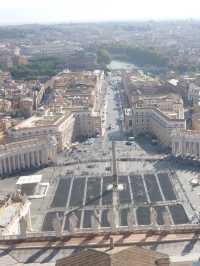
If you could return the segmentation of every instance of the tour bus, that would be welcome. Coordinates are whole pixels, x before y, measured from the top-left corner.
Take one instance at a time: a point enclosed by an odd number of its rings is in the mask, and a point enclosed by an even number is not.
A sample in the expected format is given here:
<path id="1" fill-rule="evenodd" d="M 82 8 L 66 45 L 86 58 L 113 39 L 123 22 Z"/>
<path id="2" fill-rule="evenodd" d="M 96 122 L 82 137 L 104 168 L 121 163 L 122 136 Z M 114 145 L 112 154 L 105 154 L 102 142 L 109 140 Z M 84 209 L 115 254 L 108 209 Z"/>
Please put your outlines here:
<path id="1" fill-rule="evenodd" d="M 129 136 L 128 141 L 134 141 L 135 139 L 135 137 L 130 137 Z"/>

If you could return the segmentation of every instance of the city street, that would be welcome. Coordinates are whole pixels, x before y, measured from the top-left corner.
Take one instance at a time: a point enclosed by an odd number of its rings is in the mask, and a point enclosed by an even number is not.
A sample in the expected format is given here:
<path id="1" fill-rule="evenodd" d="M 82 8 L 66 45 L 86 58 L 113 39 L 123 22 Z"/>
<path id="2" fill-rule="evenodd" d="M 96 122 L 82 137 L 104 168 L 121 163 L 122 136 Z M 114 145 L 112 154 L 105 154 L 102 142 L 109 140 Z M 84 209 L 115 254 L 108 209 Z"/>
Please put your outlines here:
<path id="1" fill-rule="evenodd" d="M 116 158 L 138 158 L 140 157 L 144 159 L 148 157 L 155 158 L 160 158 L 164 155 L 160 146 L 153 146 L 148 138 L 141 137 L 134 141 L 128 142 L 132 145 L 127 145 L 127 137 L 123 131 L 123 113 L 124 101 L 123 92 L 121 86 L 120 78 L 115 76 L 110 76 L 110 80 L 108 82 L 104 103 L 104 107 L 102 111 L 102 137 L 95 138 L 91 138 L 83 142 L 78 144 L 77 148 L 70 151 L 66 151 L 63 153 L 58 155 L 58 164 L 61 165 L 71 162 L 91 161 L 95 160 L 102 161 L 107 161 L 111 160 L 111 145 L 112 141 L 116 141 Z"/>
<path id="2" fill-rule="evenodd" d="M 110 141 L 115 140 L 121 140 L 125 137 L 124 136 L 122 128 L 123 110 L 121 101 L 120 92 L 120 88 L 121 84 L 120 83 L 115 77 L 111 77 L 111 79 L 109 85 L 107 89 L 105 104 L 104 117 L 104 126 L 103 124 L 104 130 L 103 129 L 104 135 L 104 140 Z"/>

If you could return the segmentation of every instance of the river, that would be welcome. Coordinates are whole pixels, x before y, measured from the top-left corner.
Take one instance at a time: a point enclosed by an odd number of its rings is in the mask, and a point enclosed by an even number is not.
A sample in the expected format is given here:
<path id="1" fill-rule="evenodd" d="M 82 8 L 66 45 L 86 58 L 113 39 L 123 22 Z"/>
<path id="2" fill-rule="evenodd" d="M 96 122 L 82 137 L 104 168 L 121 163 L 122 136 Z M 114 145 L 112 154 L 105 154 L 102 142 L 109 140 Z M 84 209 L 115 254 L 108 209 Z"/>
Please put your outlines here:
<path id="1" fill-rule="evenodd" d="M 109 69 L 112 70 L 127 70 L 136 69 L 137 67 L 133 64 L 121 61 L 113 60 L 108 66 Z"/>

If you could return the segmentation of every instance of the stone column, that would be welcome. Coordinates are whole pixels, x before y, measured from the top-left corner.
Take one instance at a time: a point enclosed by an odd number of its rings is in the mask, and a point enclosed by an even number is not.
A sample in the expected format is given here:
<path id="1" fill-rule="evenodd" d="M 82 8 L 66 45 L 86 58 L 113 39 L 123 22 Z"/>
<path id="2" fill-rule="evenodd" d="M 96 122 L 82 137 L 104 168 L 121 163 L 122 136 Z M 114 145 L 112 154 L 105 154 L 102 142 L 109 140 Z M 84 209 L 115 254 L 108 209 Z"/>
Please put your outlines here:
<path id="1" fill-rule="evenodd" d="M 182 140 L 181 151 L 181 155 L 183 155 L 185 151 L 185 142 L 186 141 Z"/>
<path id="2" fill-rule="evenodd" d="M 175 143 L 175 154 L 178 155 L 179 153 L 179 142 L 177 140 Z"/>
<path id="3" fill-rule="evenodd" d="M 191 155 L 192 145 L 192 143 L 190 142 L 188 142 L 188 154 Z"/>
<path id="4" fill-rule="evenodd" d="M 28 157 L 26 152 L 24 155 L 25 168 L 26 167 L 28 167 L 28 158 L 26 157 Z"/>
<path id="5" fill-rule="evenodd" d="M 2 160 L 3 170 L 5 175 L 8 171 L 7 166 L 5 159 L 4 157 Z"/>
<path id="6" fill-rule="evenodd" d="M 178 150 L 179 156 L 182 152 L 182 140 L 179 140 L 178 143 L 178 147 L 179 145 Z"/>
<path id="7" fill-rule="evenodd" d="M 197 151 L 197 157 L 200 158 L 200 142 L 198 142 Z"/>
<path id="8" fill-rule="evenodd" d="M 35 166 L 35 160 L 34 151 L 31 151 L 31 166 Z"/>
<path id="9" fill-rule="evenodd" d="M 8 172 L 11 173 L 12 173 L 11 159 L 9 156 L 7 162 L 8 168 Z"/>
<path id="10" fill-rule="evenodd" d="M 20 166 L 20 155 L 18 153 L 15 158 L 16 160 L 16 168 L 18 171 L 21 167 Z"/>
<path id="11" fill-rule="evenodd" d="M 0 174 L 2 177 L 3 173 L 3 162 L 4 161 L 0 160 Z"/>
<path id="12" fill-rule="evenodd" d="M 27 165 L 29 169 L 31 165 L 31 153 L 29 152 L 28 151 L 26 155 L 27 157 Z"/>
<path id="13" fill-rule="evenodd" d="M 42 153 L 42 162 L 43 164 L 47 164 L 48 162 L 48 153 L 46 148 L 43 148 Z"/>
<path id="14" fill-rule="evenodd" d="M 43 153 L 42 150 L 43 149 L 39 150 L 39 162 L 41 166 L 42 163 L 42 157 Z"/>
<path id="15" fill-rule="evenodd" d="M 195 158 L 196 156 L 195 144 L 197 143 L 193 142 L 193 152 L 192 153 Z"/>
<path id="16" fill-rule="evenodd" d="M 193 142 L 191 142 L 190 145 L 190 155 L 193 155 Z"/>
<path id="17" fill-rule="evenodd" d="M 39 167 L 40 164 L 39 151 L 35 151 L 36 159 L 36 163 Z"/>
<path id="18" fill-rule="evenodd" d="M 198 146 L 196 142 L 194 144 L 194 152 L 196 159 L 198 156 L 198 152 L 197 147 L 198 149 L 197 145 Z"/>
<path id="19" fill-rule="evenodd" d="M 25 165 L 25 160 L 23 152 L 20 156 L 20 169 L 23 168 L 23 170 L 26 166 Z"/>
<path id="20" fill-rule="evenodd" d="M 176 155 L 175 146 L 175 142 L 172 142 L 172 154 Z"/>
<path id="21" fill-rule="evenodd" d="M 184 141 L 184 146 L 182 147 L 184 147 L 183 151 L 183 155 L 186 155 L 187 151 L 187 142 Z"/>
<path id="22" fill-rule="evenodd" d="M 16 169 L 15 156 L 14 154 L 12 157 L 12 167 L 15 172 Z"/>
<path id="23" fill-rule="evenodd" d="M 186 141 L 186 154 L 190 153 L 189 152 L 189 146 L 190 146 L 188 141 L 187 143 Z"/>

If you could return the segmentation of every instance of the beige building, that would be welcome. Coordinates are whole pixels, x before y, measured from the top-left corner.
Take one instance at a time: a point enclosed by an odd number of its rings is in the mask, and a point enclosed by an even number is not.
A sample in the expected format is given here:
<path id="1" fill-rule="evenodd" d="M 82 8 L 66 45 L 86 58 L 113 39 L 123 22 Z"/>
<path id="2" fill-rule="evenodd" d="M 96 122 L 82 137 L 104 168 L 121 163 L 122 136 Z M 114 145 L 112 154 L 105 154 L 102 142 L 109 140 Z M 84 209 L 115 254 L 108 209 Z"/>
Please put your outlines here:
<path id="1" fill-rule="evenodd" d="M 190 83 L 189 85 L 188 92 L 188 99 L 189 103 L 190 103 L 194 106 L 199 106 L 200 104 L 200 86 L 199 86 L 194 83 Z"/>
<path id="2" fill-rule="evenodd" d="M 64 72 L 60 74 L 54 78 L 54 83 L 53 87 L 55 92 L 54 95 L 54 102 L 56 103 L 61 102 L 61 104 L 67 103 L 70 107 L 77 106 L 82 106 L 86 107 L 91 111 L 100 112 L 104 79 L 104 72 L 97 70 L 95 71 L 69 72 Z"/>
<path id="3" fill-rule="evenodd" d="M 171 86 L 169 86 L 165 83 L 160 81 L 159 79 L 153 78 L 137 71 L 133 72 L 133 71 L 127 73 L 125 72 L 122 78 L 122 84 L 126 94 L 128 101 L 129 105 L 131 106 L 136 103 L 137 103 L 141 96 L 144 97 L 144 96 L 149 97 L 155 97 L 158 95 L 167 95 L 171 93 L 174 93 L 174 88 L 173 90 Z"/>
<path id="4" fill-rule="evenodd" d="M 89 137 L 93 137 L 97 135 L 101 135 L 102 134 L 101 117 L 98 113 L 93 112 L 91 113 L 88 109 L 87 107 L 83 107 L 75 106 L 72 107 L 65 104 L 61 106 L 55 105 L 50 106 L 50 110 L 54 112 L 64 112 L 68 113 L 70 112 L 72 113 L 75 120 L 73 132 L 73 141 L 77 139 Z"/>
<path id="5" fill-rule="evenodd" d="M 34 138 L 36 139 L 32 139 L 14 142 L 3 145 L 0 146 L 0 176 L 3 176 L 11 174 L 15 172 L 22 171 L 22 170 L 37 167 L 44 165 L 48 165 L 50 163 L 55 161 L 56 157 L 57 150 L 56 143 L 53 139 L 49 138 L 44 139 L 40 139 Z"/>
<path id="6" fill-rule="evenodd" d="M 192 116 L 192 130 L 199 131 L 200 131 L 200 113 L 198 112 L 199 113 L 194 113 Z"/>
<path id="7" fill-rule="evenodd" d="M 33 99 L 29 97 L 25 97 L 25 98 L 20 99 L 20 103 L 19 104 L 20 110 L 24 117 L 27 117 L 25 118 L 32 116 L 33 108 Z"/>
<path id="8" fill-rule="evenodd" d="M 48 110 L 44 111 L 42 115 L 35 115 L 23 121 L 15 126 L 7 130 L 8 135 L 11 139 L 18 140 L 28 139 L 33 138 L 38 138 L 50 136 L 55 136 L 57 140 L 57 147 L 59 152 L 71 144 L 72 137 L 74 128 L 75 119 L 73 114 L 69 113 L 53 113 Z"/>
<path id="9" fill-rule="evenodd" d="M 64 72 L 55 77 L 53 86 L 54 90 L 54 97 L 50 104 L 50 109 L 56 112 L 60 110 L 64 112 L 70 112 L 74 114 L 75 120 L 75 124 L 73 132 L 73 139 L 79 138 L 92 137 L 102 133 L 101 124 L 101 110 L 103 105 L 104 85 L 104 72 L 97 70 L 95 71 L 69 72 Z"/>
<path id="10" fill-rule="evenodd" d="M 141 107 L 150 108 L 156 108 L 158 109 L 169 116 L 169 117 L 177 119 L 184 119 L 184 109 L 183 102 L 182 98 L 179 95 L 172 93 L 168 94 L 154 95 L 149 96 L 143 95 L 137 97 L 137 101 L 134 102 L 132 106 L 135 108 L 143 108 Z"/>
<path id="11" fill-rule="evenodd" d="M 11 101 L 4 99 L 0 99 L 0 112 L 11 112 L 12 110 L 12 105 Z"/>
<path id="12" fill-rule="evenodd" d="M 11 78 L 11 74 L 8 72 L 4 72 L 0 70 L 0 83 L 6 81 L 6 80 L 10 80 Z"/>
<path id="13" fill-rule="evenodd" d="M 124 88 L 128 101 L 130 108 L 125 110 L 124 119 L 124 127 L 126 132 L 131 133 L 135 135 L 143 133 L 149 132 L 154 135 L 158 138 L 160 142 L 166 146 L 171 146 L 171 134 L 174 129 L 186 129 L 186 122 L 184 118 L 184 110 L 182 97 L 174 93 L 170 86 L 168 86 L 159 80 L 145 75 L 136 71 L 137 72 L 125 73 L 122 80 Z"/>
<path id="14" fill-rule="evenodd" d="M 134 103 L 132 108 L 125 110 L 124 118 L 124 125 L 126 132 L 131 133 L 135 135 L 142 133 L 150 132 L 158 138 L 161 143 L 167 146 L 171 146 L 171 134 L 174 129 L 186 129 L 186 122 L 184 118 L 184 114 L 183 101 L 178 95 L 171 94 L 169 95 L 162 95 L 153 97 L 141 96 L 139 97 L 138 101 Z"/>
<path id="15" fill-rule="evenodd" d="M 97 115 L 91 115 L 90 112 L 86 111 L 80 111 L 74 114 L 76 120 L 75 124 L 74 133 L 74 137 L 79 139 L 82 138 L 90 137 L 94 137 L 98 134 L 99 135 L 101 135 L 101 117 Z"/>

